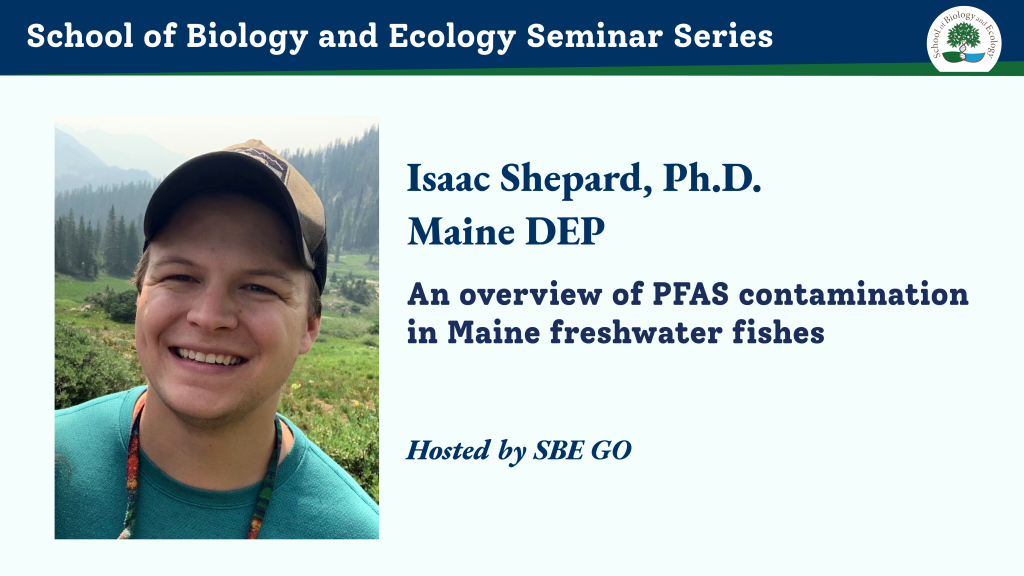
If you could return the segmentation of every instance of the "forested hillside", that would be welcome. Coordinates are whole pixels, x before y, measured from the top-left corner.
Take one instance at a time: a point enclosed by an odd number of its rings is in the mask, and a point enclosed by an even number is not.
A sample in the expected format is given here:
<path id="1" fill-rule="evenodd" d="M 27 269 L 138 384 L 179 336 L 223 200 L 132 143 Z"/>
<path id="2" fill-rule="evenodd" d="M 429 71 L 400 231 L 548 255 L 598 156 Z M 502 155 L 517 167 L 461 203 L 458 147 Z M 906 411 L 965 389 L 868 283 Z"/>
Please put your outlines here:
<path id="1" fill-rule="evenodd" d="M 375 126 L 358 139 L 353 138 L 346 142 L 339 140 L 315 150 L 282 151 L 282 155 L 306 178 L 324 203 L 331 252 L 371 252 L 377 247 L 379 228 L 379 131 Z M 100 226 L 108 220 L 112 207 L 117 215 L 124 218 L 128 226 L 134 223 L 141 233 L 145 209 L 158 181 L 141 181 L 95 187 L 88 186 L 57 193 L 55 201 L 55 218 L 73 214 L 75 219 L 95 226 L 97 236 L 106 236 L 106 229 Z"/>
<path id="2" fill-rule="evenodd" d="M 95 187 L 87 186 L 58 193 L 55 199 L 55 216 L 65 215 L 71 212 L 89 222 L 105 223 L 112 206 L 118 216 L 124 216 L 128 222 L 134 221 L 141 231 L 143 216 L 147 205 L 158 182 L 151 181 L 133 182 Z"/>
<path id="3" fill-rule="evenodd" d="M 350 252 L 371 250 L 377 246 L 379 230 L 379 128 L 373 127 L 360 138 L 343 142 L 339 140 L 313 151 L 284 151 L 283 155 L 309 182 L 316 191 L 324 204 L 329 235 L 329 241 L 332 251 L 342 250 Z"/>

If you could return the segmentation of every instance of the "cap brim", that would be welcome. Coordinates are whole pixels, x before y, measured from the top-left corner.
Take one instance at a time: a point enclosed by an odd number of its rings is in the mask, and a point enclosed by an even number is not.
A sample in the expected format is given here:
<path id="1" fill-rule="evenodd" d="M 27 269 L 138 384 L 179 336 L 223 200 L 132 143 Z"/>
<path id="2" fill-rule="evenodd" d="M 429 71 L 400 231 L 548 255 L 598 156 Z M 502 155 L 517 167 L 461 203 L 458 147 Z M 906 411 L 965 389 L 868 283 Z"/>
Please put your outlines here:
<path id="1" fill-rule="evenodd" d="M 155 190 L 146 211 L 143 228 L 147 245 L 156 237 L 181 205 L 194 198 L 216 192 L 232 192 L 252 196 L 267 203 L 283 217 L 292 230 L 299 260 L 307 269 L 314 270 L 315 264 L 303 237 L 298 211 L 284 182 L 268 167 L 258 160 L 247 155 L 229 151 L 219 151 L 201 155 L 186 162 L 170 173 Z"/>

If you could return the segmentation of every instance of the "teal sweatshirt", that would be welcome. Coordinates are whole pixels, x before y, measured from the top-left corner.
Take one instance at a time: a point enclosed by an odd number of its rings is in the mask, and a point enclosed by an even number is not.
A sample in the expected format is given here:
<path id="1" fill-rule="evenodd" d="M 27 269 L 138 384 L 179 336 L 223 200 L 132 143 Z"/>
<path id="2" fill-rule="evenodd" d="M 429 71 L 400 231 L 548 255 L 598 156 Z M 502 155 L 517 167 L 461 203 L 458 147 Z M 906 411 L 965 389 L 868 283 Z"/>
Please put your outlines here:
<path id="1" fill-rule="evenodd" d="M 106 396 L 55 413 L 55 537 L 114 539 L 122 532 L 127 500 L 126 477 L 127 448 L 134 404 L 146 387 Z M 295 437 L 293 447 L 279 466 L 275 489 L 258 538 L 378 538 L 379 507 L 342 468 L 305 437 L 296 426 L 283 417 Z M 194 539 L 245 538 L 261 484 L 221 493 L 186 486 L 166 475 L 140 450 L 139 490 L 134 538 Z"/>

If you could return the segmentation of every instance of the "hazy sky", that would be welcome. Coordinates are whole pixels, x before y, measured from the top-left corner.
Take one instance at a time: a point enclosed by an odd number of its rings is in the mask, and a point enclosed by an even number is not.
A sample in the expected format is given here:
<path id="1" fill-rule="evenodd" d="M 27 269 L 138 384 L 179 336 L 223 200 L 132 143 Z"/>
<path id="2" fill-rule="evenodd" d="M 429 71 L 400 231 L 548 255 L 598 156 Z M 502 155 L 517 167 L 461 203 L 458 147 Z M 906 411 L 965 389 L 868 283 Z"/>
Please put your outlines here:
<path id="1" fill-rule="evenodd" d="M 378 122 L 376 117 L 176 117 L 127 117 L 56 117 L 55 124 L 82 132 L 95 128 L 111 134 L 128 134 L 146 136 L 170 150 L 190 157 L 216 150 L 254 138 L 260 139 L 275 151 L 317 148 L 340 138 L 344 140 L 362 135 L 365 130 Z"/>

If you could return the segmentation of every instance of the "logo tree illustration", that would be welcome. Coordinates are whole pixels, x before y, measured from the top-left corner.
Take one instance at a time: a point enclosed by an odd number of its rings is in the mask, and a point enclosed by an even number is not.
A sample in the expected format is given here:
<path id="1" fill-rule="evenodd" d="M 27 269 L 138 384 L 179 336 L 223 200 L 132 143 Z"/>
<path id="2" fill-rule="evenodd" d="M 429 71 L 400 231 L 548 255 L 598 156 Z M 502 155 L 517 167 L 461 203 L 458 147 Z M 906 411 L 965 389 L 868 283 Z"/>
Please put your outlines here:
<path id="1" fill-rule="evenodd" d="M 962 22 L 949 29 L 947 41 L 951 46 L 959 46 L 960 58 L 965 59 L 966 47 L 976 48 L 980 43 L 980 37 L 979 30 L 972 25 Z"/>

